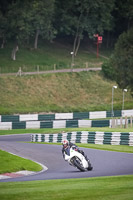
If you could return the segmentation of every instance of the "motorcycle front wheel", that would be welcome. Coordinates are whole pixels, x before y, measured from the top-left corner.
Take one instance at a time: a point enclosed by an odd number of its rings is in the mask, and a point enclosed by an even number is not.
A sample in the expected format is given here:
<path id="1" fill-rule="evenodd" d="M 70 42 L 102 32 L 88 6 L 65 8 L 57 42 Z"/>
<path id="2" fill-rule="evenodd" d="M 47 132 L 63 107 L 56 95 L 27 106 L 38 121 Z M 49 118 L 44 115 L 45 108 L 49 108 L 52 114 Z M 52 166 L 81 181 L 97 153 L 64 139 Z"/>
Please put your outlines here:
<path id="1" fill-rule="evenodd" d="M 82 165 L 82 163 L 80 159 L 79 158 L 75 158 L 73 161 L 74 165 L 81 171 L 84 172 L 85 170 L 85 169 Z"/>

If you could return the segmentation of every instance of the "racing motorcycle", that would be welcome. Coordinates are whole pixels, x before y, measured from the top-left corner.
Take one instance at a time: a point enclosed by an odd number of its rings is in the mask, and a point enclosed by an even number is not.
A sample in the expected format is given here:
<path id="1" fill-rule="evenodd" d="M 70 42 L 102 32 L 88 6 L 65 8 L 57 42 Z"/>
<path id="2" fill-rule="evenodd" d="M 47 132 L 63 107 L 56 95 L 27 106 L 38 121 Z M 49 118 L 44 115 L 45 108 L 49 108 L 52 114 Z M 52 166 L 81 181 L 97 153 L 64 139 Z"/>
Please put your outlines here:
<path id="1" fill-rule="evenodd" d="M 65 161 L 69 161 L 67 162 L 72 166 L 76 167 L 77 168 L 81 171 L 83 172 L 88 170 L 92 170 L 93 167 L 91 165 L 90 160 L 85 160 L 87 159 L 83 156 L 85 155 L 83 155 L 74 148 L 72 147 L 70 148 L 69 146 L 66 150 L 65 148 L 64 155 L 64 157 Z"/>

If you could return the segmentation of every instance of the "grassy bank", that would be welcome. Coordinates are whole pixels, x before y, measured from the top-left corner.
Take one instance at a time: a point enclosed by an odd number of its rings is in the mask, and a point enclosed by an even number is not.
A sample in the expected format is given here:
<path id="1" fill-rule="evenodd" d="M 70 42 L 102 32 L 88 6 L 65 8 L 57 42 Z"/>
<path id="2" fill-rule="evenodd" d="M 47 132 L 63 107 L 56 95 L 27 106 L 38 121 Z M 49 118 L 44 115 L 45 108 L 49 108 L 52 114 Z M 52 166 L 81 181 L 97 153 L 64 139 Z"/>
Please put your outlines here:
<path id="1" fill-rule="evenodd" d="M 38 171 L 42 170 L 42 167 L 38 164 L 32 161 L 16 156 L 1 150 L 0 151 L 0 158 L 1 162 L 0 167 L 0 174 L 5 173 L 15 172 L 23 170 L 34 171 Z"/>
<path id="2" fill-rule="evenodd" d="M 116 200 L 132 200 L 133 198 L 133 176 L 118 176 L 114 177 L 109 177 L 91 178 L 77 179 L 73 179 L 45 181 L 21 182 L 13 183 L 0 183 L 0 198 L 3 200 L 24 200 L 22 199 L 29 200 L 36 200 L 34 199 L 41 200 L 43 199 L 48 200 L 60 200 L 72 199 L 77 200 L 75 199 L 81 200 L 85 199 L 98 200 L 107 200 L 111 199 Z"/>
<path id="3" fill-rule="evenodd" d="M 79 73 L 68 73 L 52 74 L 28 76 L 28 75 L 20 77 L 0 76 L 0 115 L 7 114 L 25 113 L 52 112 L 72 112 L 77 111 L 77 112 L 104 110 L 111 110 L 112 94 L 112 86 L 116 84 L 115 82 L 108 81 L 98 72 L 83 72 Z M 58 69 L 71 68 L 72 57 L 70 53 L 72 50 L 72 45 L 68 43 L 64 44 L 60 42 L 49 43 L 45 41 L 41 41 L 39 45 L 37 50 L 33 49 L 29 47 L 21 47 L 17 53 L 17 60 L 12 62 L 10 56 L 13 46 L 12 44 L 8 44 L 4 49 L 0 49 L 0 73 L 18 72 L 20 66 L 23 72 L 30 71 L 37 71 Z M 87 44 L 82 46 L 74 60 L 75 63 L 74 68 L 80 67 L 81 68 L 87 66 L 86 64 L 87 62 L 89 67 L 100 67 L 102 63 L 106 58 L 100 56 L 97 59 L 95 54 L 96 46 L 93 47 L 93 52 L 91 48 L 89 49 Z M 122 109 L 122 92 L 120 89 L 116 89 L 114 96 L 114 109 Z M 133 108 L 133 100 L 128 91 L 125 96 L 125 109 L 129 109 Z M 112 53 L 109 51 L 100 49 L 100 53 L 108 57 Z"/>
<path id="4" fill-rule="evenodd" d="M 28 113 L 43 112 L 73 112 L 75 111 L 80 112 L 98 110 L 111 110 L 112 92 L 112 86 L 116 83 L 109 81 L 105 80 L 98 72 L 83 72 L 79 73 L 74 73 L 52 74 L 31 76 L 13 77 L 0 77 L 0 114 Z M 122 92 L 120 89 L 116 89 L 114 96 L 114 109 L 122 109 Z M 129 109 L 133 108 L 133 100 L 128 91 L 128 93 L 125 96 L 125 109 Z"/>

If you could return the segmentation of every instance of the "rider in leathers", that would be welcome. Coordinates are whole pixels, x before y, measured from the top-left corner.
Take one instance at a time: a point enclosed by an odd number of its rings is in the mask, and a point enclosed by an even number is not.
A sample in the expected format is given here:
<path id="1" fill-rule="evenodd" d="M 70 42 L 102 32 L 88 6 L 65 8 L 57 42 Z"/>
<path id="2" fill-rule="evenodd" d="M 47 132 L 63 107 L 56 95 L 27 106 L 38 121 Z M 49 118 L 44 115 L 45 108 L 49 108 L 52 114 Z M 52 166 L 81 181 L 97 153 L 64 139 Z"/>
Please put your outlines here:
<path id="1" fill-rule="evenodd" d="M 79 149 L 76 145 L 72 143 L 67 140 L 64 140 L 62 143 L 63 147 L 62 148 L 63 159 L 65 155 L 64 156 L 64 152 L 65 152 L 67 148 L 71 148 L 71 147 L 83 155 L 88 162 L 88 159 L 84 152 L 81 150 L 79 150 Z"/>

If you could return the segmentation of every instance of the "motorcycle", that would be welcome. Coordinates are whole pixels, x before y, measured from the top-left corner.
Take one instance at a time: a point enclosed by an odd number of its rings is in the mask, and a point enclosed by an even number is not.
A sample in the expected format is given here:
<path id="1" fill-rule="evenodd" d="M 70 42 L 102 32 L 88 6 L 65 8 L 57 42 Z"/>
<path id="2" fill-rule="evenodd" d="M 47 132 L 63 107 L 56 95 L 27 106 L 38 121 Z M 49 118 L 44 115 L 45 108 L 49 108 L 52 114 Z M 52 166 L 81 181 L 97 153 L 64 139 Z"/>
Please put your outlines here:
<path id="1" fill-rule="evenodd" d="M 88 170 L 88 171 L 93 169 L 93 166 L 92 168 L 89 158 L 87 161 L 86 158 L 81 153 L 77 151 L 73 148 L 67 147 L 69 148 L 65 149 L 64 154 L 64 158 L 66 162 L 67 160 L 70 165 L 75 167 L 79 169 L 79 170 L 83 172 Z"/>

